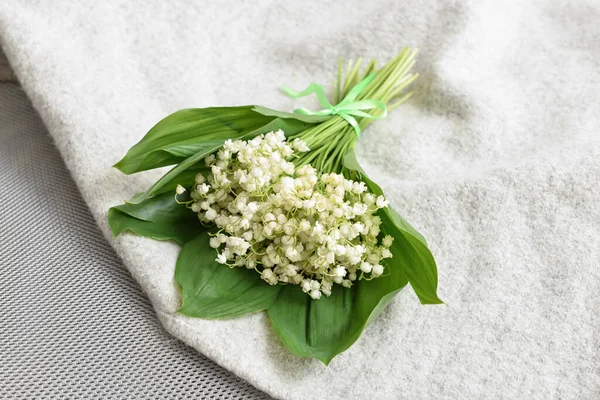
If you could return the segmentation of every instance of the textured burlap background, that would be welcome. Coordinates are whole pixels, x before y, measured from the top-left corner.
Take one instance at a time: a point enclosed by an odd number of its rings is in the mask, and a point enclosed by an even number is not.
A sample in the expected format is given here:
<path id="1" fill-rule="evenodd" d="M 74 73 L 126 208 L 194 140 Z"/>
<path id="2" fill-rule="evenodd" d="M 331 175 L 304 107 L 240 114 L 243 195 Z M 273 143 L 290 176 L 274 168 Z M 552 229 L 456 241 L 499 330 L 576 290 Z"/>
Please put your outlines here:
<path id="1" fill-rule="evenodd" d="M 263 314 L 222 322 L 194 320 L 174 315 L 179 297 L 172 278 L 177 246 L 129 236 L 110 241 L 149 297 L 166 330 L 273 396 L 289 399 L 338 398 L 599 398 L 600 283 L 597 271 L 600 258 L 600 141 L 598 116 L 600 80 L 600 5 L 596 2 L 450 1 L 250 2 L 127 1 L 117 2 L 46 2 L 5 0 L 0 6 L 0 40 L 16 74 L 51 133 L 85 199 L 107 238 L 106 210 L 149 185 L 157 176 L 157 171 L 127 178 L 109 167 L 160 118 L 182 107 L 255 103 L 291 110 L 292 106 L 276 89 L 284 84 L 299 88 L 312 81 L 329 83 L 338 57 L 377 57 L 385 62 L 406 44 L 420 48 L 418 95 L 383 121 L 376 122 L 362 137 L 358 154 L 367 172 L 382 185 L 393 205 L 427 237 L 440 268 L 440 295 L 449 306 L 422 307 L 410 290 L 405 290 L 349 351 L 335 359 L 327 369 L 315 361 L 296 359 L 282 347 Z"/>

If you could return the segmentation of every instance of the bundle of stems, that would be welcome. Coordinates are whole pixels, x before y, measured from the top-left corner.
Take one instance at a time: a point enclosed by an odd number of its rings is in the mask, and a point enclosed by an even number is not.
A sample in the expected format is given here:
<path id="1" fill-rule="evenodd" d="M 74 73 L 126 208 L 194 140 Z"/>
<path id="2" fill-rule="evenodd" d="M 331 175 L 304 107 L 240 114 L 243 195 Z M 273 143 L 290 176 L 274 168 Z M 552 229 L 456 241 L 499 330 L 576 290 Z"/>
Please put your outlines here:
<path id="1" fill-rule="evenodd" d="M 353 87 L 372 73 L 377 72 L 370 84 L 357 96 L 356 100 L 377 100 L 383 102 L 389 111 L 406 101 L 414 92 L 404 92 L 405 88 L 418 78 L 418 74 L 410 72 L 415 63 L 417 51 L 407 47 L 392 60 L 378 70 L 374 58 L 361 73 L 362 57 L 355 62 L 349 61 L 344 73 L 344 60 L 340 59 L 337 76 L 332 85 L 332 94 L 333 104 L 337 104 L 345 98 Z M 311 151 L 305 154 L 294 162 L 298 166 L 310 164 L 322 173 L 332 172 L 345 174 L 343 163 L 344 156 L 349 149 L 353 148 L 358 140 L 358 135 L 352 126 L 340 116 L 336 115 L 324 122 L 290 137 L 290 141 L 298 137 L 306 142 Z M 357 117 L 361 133 L 371 123 L 376 120 Z M 366 112 L 374 116 L 381 115 L 382 111 L 377 108 Z"/>

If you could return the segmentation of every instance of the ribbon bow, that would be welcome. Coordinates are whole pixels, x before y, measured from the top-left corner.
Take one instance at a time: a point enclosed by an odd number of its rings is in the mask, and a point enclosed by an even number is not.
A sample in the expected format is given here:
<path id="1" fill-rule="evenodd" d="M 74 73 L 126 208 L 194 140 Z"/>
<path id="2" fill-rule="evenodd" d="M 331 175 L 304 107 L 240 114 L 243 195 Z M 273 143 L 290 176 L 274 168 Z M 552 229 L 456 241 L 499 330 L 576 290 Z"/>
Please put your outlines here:
<path id="1" fill-rule="evenodd" d="M 378 100 L 362 100 L 356 101 L 357 96 L 363 91 L 374 78 L 376 74 L 374 71 L 358 83 L 351 89 L 343 100 L 334 106 L 328 100 L 325 94 L 323 86 L 312 82 L 304 91 L 298 92 L 286 87 L 283 88 L 284 92 L 289 96 L 293 98 L 300 98 L 314 93 L 323 109 L 319 111 L 314 112 L 304 108 L 299 108 L 294 110 L 295 113 L 309 115 L 338 115 L 348 122 L 354 129 L 358 138 L 361 132 L 359 124 L 354 117 L 359 117 L 371 119 L 380 119 L 387 116 L 387 108 L 385 104 Z M 380 109 L 383 113 L 378 116 L 374 116 L 361 110 Z"/>

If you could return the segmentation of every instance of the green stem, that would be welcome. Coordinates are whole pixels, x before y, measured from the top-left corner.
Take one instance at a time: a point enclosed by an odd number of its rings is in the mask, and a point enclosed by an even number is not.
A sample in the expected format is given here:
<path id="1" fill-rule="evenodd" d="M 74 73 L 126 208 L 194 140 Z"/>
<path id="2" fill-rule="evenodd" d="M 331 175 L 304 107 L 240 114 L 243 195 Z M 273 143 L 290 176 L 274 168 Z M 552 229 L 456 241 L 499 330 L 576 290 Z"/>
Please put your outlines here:
<path id="1" fill-rule="evenodd" d="M 408 99 L 413 93 L 405 93 L 404 89 L 417 78 L 419 74 L 409 73 L 415 62 L 416 51 L 406 48 L 381 68 L 377 69 L 375 60 L 371 60 L 361 74 L 360 67 L 362 62 L 360 58 L 355 62 L 349 60 L 344 73 L 344 62 L 341 58 L 337 70 L 337 79 L 333 86 L 333 104 L 339 103 L 357 83 L 375 70 L 376 74 L 372 82 L 357 96 L 357 100 L 377 100 L 385 103 L 389 112 Z M 354 130 L 343 118 L 336 115 L 324 122 L 290 137 L 290 139 L 298 138 L 306 142 L 311 151 L 301 155 L 294 161 L 297 166 L 309 164 L 318 169 L 320 173 L 334 172 L 346 174 L 348 172 L 343 166 L 343 159 L 347 151 L 353 147 L 358 139 Z M 374 119 L 356 117 L 362 132 Z M 375 109 L 366 112 L 374 116 L 382 111 Z M 398 99 L 392 105 L 387 104 L 393 99 Z"/>

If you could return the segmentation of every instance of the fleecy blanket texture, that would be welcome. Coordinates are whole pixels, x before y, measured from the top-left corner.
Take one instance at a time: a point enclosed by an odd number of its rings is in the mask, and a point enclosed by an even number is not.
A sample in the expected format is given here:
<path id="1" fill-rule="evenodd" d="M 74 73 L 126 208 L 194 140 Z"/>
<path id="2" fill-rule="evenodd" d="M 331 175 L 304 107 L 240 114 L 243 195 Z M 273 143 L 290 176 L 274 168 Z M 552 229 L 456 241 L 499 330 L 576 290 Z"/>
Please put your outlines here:
<path id="1" fill-rule="evenodd" d="M 600 4 L 596 2 L 407 1 L 351 2 L 194 2 L 180 1 L 48 2 L 4 0 L 0 6 L 0 40 L 19 80 L 42 116 L 99 225 L 153 303 L 162 323 L 172 334 L 271 395 L 284 399 L 423 398 L 591 399 L 600 397 L 600 277 L 598 271 L 600 256 Z M 181 108 L 221 105 L 260 104 L 290 111 L 294 104 L 276 89 L 285 84 L 300 89 L 310 82 L 330 83 L 338 58 L 375 57 L 386 62 L 406 44 L 421 49 L 415 70 L 422 74 L 413 87 L 418 95 L 364 132 L 358 147 L 360 160 L 370 176 L 382 186 L 394 207 L 426 236 L 439 265 L 439 293 L 449 306 L 421 306 L 411 289 L 405 289 L 351 349 L 336 358 L 328 368 L 313 360 L 297 359 L 281 345 L 263 313 L 228 321 L 195 320 L 173 314 L 180 300 L 172 278 L 178 247 L 128 235 L 112 240 L 105 218 L 108 209 L 149 186 L 159 176 L 159 170 L 127 177 L 110 168 L 156 121 Z"/>

